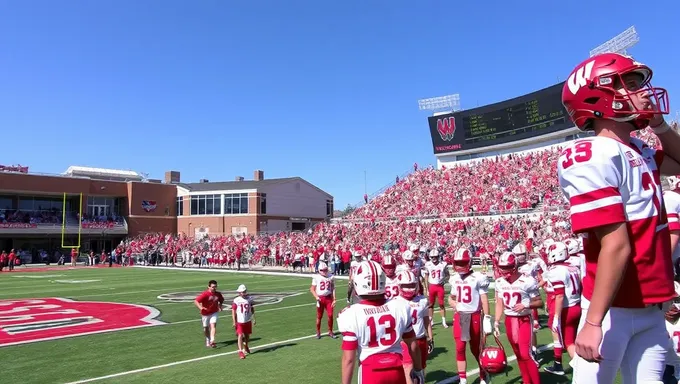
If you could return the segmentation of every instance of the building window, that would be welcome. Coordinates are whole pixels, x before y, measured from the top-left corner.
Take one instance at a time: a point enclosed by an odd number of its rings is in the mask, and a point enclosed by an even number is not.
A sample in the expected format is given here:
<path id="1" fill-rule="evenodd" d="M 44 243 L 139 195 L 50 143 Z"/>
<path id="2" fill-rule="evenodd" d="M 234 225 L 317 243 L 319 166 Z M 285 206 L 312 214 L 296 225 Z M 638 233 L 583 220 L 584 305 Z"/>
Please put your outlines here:
<path id="1" fill-rule="evenodd" d="M 224 194 L 224 215 L 235 214 L 248 214 L 248 193 L 241 193 L 239 194 Z"/>
<path id="2" fill-rule="evenodd" d="M 266 194 L 262 193 L 264 194 L 260 194 L 260 214 L 265 214 L 267 213 Z"/>
<path id="3" fill-rule="evenodd" d="M 326 203 L 326 213 L 327 217 L 331 217 L 333 213 L 333 200 L 327 200 Z"/>
<path id="4" fill-rule="evenodd" d="M 191 215 L 221 215 L 221 195 L 195 195 L 191 197 Z"/>
<path id="5" fill-rule="evenodd" d="M 183 210 L 183 197 L 179 196 L 176 199 L 176 208 L 177 216 L 182 216 L 184 215 Z"/>

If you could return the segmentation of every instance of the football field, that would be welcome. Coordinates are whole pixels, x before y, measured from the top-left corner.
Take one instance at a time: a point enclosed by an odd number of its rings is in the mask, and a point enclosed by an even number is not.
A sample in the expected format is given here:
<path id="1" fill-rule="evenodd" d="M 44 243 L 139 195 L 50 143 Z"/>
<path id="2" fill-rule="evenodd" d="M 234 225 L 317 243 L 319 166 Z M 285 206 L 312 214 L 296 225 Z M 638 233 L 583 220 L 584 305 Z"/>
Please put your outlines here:
<path id="1" fill-rule="evenodd" d="M 312 277 L 300 277 L 207 271 L 134 268 L 80 268 L 53 267 L 43 272 L 26 272 L 0 273 L 0 353 L 3 357 L 1 383 L 204 383 L 213 381 L 229 383 L 244 380 L 250 383 L 336 383 L 340 381 L 340 338 L 334 340 L 326 336 L 318 341 L 315 336 L 315 302 L 308 291 Z M 231 303 L 238 285 L 244 283 L 255 300 L 257 324 L 254 328 L 250 346 L 252 353 L 244 360 L 239 359 L 229 311 L 225 309 L 218 323 L 217 349 L 206 349 L 198 312 L 192 302 L 194 297 L 205 288 L 209 279 L 216 279 L 227 303 Z M 426 383 L 456 383 L 455 350 L 450 329 L 444 329 L 440 323 L 440 316 L 435 313 L 435 349 L 428 362 Z M 520 383 L 520 378 L 511 348 L 506 345 L 506 352 L 511 358 L 509 374 L 494 377 L 493 383 Z M 568 383 L 571 376 L 566 358 L 567 375 L 562 378 L 542 372 L 542 383 Z M 468 356 L 468 383 L 479 381 L 472 357 Z M 338 312 L 344 305 L 346 279 L 338 282 Z M 538 345 L 545 346 L 552 342 L 549 331 L 544 328 L 538 333 Z M 552 350 L 546 347 L 541 355 L 544 366 L 552 362 Z M 323 318 L 322 333 L 327 326 Z"/>

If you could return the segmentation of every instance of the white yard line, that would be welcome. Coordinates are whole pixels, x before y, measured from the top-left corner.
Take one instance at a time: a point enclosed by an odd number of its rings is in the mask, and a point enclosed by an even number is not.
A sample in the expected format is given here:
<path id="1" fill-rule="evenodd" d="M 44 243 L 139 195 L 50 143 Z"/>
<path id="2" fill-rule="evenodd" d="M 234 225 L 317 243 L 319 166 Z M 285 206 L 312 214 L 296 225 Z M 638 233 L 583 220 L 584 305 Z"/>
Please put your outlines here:
<path id="1" fill-rule="evenodd" d="M 239 351 L 231 351 L 185 360 L 177 361 L 170 363 L 144 368 L 121 372 L 104 376 L 92 378 L 71 382 L 66 384 L 78 384 L 87 383 L 130 375 L 145 372 L 191 363 L 225 356 L 237 354 Z M 251 347 L 253 351 L 298 341 L 309 339 L 316 337 L 316 334 L 284 340 L 267 344 Z"/>
<path id="2" fill-rule="evenodd" d="M 459 376 L 455 375 L 444 380 L 438 382 L 435 384 L 451 384 L 459 382 Z M 472 376 L 478 375 L 480 371 L 479 368 L 466 372 L 467 377 L 469 378 Z M 552 348 L 552 344 L 547 345 L 538 348 L 538 352 L 540 353 L 544 351 L 548 350 Z M 510 362 L 517 360 L 517 357 L 514 355 L 507 357 L 507 361 Z"/>

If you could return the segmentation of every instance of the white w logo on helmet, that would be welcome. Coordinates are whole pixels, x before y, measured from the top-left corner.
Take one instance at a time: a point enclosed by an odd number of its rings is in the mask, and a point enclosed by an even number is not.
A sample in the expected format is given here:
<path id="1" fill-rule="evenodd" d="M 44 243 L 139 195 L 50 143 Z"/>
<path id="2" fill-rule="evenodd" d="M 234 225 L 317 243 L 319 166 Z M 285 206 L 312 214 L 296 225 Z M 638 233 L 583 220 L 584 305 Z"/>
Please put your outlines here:
<path id="1" fill-rule="evenodd" d="M 492 349 L 490 350 L 485 350 L 484 353 L 489 357 L 493 359 L 496 359 L 498 356 L 498 352 L 496 349 Z"/>
<path id="2" fill-rule="evenodd" d="M 570 75 L 567 81 L 568 87 L 571 93 L 575 95 L 582 86 L 586 86 L 591 75 L 592 69 L 594 65 L 595 61 L 593 59 L 584 66 L 579 68 Z"/>

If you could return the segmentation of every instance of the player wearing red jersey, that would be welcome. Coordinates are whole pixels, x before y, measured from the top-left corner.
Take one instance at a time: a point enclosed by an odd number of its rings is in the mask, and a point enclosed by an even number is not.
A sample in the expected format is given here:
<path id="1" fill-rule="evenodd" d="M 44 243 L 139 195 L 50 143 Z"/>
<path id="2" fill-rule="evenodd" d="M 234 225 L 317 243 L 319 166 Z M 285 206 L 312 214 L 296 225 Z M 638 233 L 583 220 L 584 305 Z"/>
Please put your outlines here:
<path id="1" fill-rule="evenodd" d="M 425 375 L 426 362 L 428 357 L 430 342 L 433 337 L 431 323 L 431 319 L 428 314 L 429 306 L 428 299 L 423 295 L 417 295 L 417 280 L 414 274 L 410 271 L 401 271 L 397 277 L 400 293 L 397 299 L 407 302 L 411 309 L 411 317 L 413 328 L 420 353 L 423 376 Z M 402 345 L 403 366 L 406 377 L 407 384 L 413 384 L 409 374 L 413 369 L 413 362 L 411 359 L 407 344 L 402 340 L 401 347 Z"/>
<path id="2" fill-rule="evenodd" d="M 413 328 L 412 311 L 408 303 L 402 300 L 386 300 L 384 294 L 386 278 L 380 265 L 372 261 L 364 261 L 358 267 L 353 280 L 354 289 L 361 301 L 343 309 L 338 316 L 338 326 L 343 338 L 342 345 L 341 384 L 351 384 L 357 353 L 359 361 L 359 383 L 372 384 L 406 384 L 402 354 L 401 341 L 406 342 L 414 368 L 409 375 L 415 384 L 424 384 L 420 352 Z"/>
<path id="3" fill-rule="evenodd" d="M 505 327 L 509 343 L 517 357 L 517 361 L 524 384 L 540 384 L 540 379 L 537 362 L 534 358 L 531 349 L 533 335 L 531 309 L 541 307 L 543 303 L 538 290 L 537 282 L 531 277 L 525 276 L 518 271 L 516 257 L 512 252 L 504 252 L 497 262 L 502 276 L 495 283 L 496 296 L 495 321 L 495 332 L 497 337 L 500 333 L 499 327 L 502 316 L 505 315 Z"/>
<path id="4" fill-rule="evenodd" d="M 382 266 L 386 277 L 385 298 L 388 300 L 395 298 L 399 296 L 399 283 L 396 272 L 397 263 L 394 257 L 390 255 L 384 255 L 382 261 Z"/>
<path id="5" fill-rule="evenodd" d="M 435 301 L 437 301 L 442 319 L 442 325 L 444 328 L 448 328 L 446 321 L 446 309 L 444 300 L 445 292 L 444 284 L 449 280 L 449 274 L 448 265 L 445 261 L 441 261 L 438 250 L 434 249 L 430 251 L 430 261 L 425 264 L 424 270 L 427 275 L 428 300 L 430 305 L 429 314 L 430 319 L 435 320 L 433 319 Z"/>
<path id="6" fill-rule="evenodd" d="M 570 202 L 572 231 L 585 237 L 586 274 L 583 280 L 582 316 L 576 341 L 576 356 L 571 364 L 574 368 L 573 381 L 579 383 L 613 383 L 620 367 L 624 382 L 648 383 L 661 381 L 665 365 L 665 345 L 669 339 L 664 328 L 662 304 L 672 299 L 674 294 L 670 239 L 660 186 L 660 175 L 680 174 L 680 137 L 664 120 L 662 115 L 668 113 L 668 97 L 665 89 L 651 87 L 652 72 L 650 68 L 626 56 L 614 53 L 606 53 L 589 58 L 574 69 L 565 83 L 562 94 L 563 103 L 578 129 L 595 131 L 595 136 L 571 142 L 561 153 L 557 168 L 561 190 Z M 663 145 L 663 151 L 651 148 L 642 141 L 630 136 L 631 132 L 650 126 Z"/>
<path id="7" fill-rule="evenodd" d="M 197 296 L 194 302 L 195 306 L 199 309 L 202 319 L 202 324 L 206 341 L 206 346 L 212 348 L 216 347 L 215 341 L 216 329 L 216 325 L 218 318 L 218 314 L 223 308 L 224 299 L 221 293 L 217 289 L 217 282 L 214 280 L 210 280 L 206 291 Z"/>
<path id="8" fill-rule="evenodd" d="M 467 384 L 467 377 L 466 346 L 469 342 L 470 350 L 479 364 L 480 350 L 482 339 L 482 332 L 488 335 L 492 332 L 488 298 L 488 292 L 489 282 L 487 276 L 481 273 L 472 271 L 472 256 L 467 248 L 459 248 L 454 255 L 453 262 L 454 272 L 449 281 L 451 288 L 451 293 L 449 297 L 449 304 L 455 311 L 453 322 L 453 335 L 456 348 L 456 361 L 460 384 Z M 488 379 L 485 372 L 481 372 L 481 384 L 486 384 Z"/>
<path id="9" fill-rule="evenodd" d="M 325 262 L 320 261 L 318 265 L 319 274 L 313 277 L 312 283 L 310 290 L 315 299 L 317 304 L 316 319 L 316 327 L 317 339 L 321 339 L 320 329 L 322 317 L 325 310 L 327 316 L 328 336 L 334 339 L 338 337 L 333 333 L 333 324 L 334 316 L 333 311 L 336 303 L 335 288 L 335 281 L 333 275 L 329 275 L 328 266 Z"/>
<path id="10" fill-rule="evenodd" d="M 668 182 L 671 189 L 663 193 L 666 212 L 667 212 L 669 229 L 670 233 L 671 251 L 673 263 L 676 267 L 676 272 L 679 271 L 678 264 L 678 259 L 680 259 L 680 248 L 677 246 L 680 239 L 680 175 L 668 177 Z"/>
<path id="11" fill-rule="evenodd" d="M 233 327 L 236 331 L 237 335 L 237 343 L 239 350 L 239 359 L 245 359 L 246 355 L 250 354 L 249 343 L 250 336 L 252 332 L 252 327 L 256 325 L 254 303 L 252 299 L 247 293 L 247 289 L 245 285 L 241 284 L 236 291 L 240 294 L 234 300 L 232 306 L 232 315 Z"/>
<path id="12" fill-rule="evenodd" d="M 572 359 L 576 351 L 574 343 L 581 314 L 580 302 L 581 298 L 581 282 L 579 269 L 568 264 L 568 249 L 564 243 L 556 242 L 547 249 L 549 267 L 543 278 L 548 281 L 553 290 L 553 308 L 549 308 L 549 324 L 551 329 L 558 337 L 559 343 L 554 349 L 554 364 L 550 367 L 546 367 L 545 371 L 553 374 L 564 375 L 562 364 L 562 351 L 565 347 Z"/>

